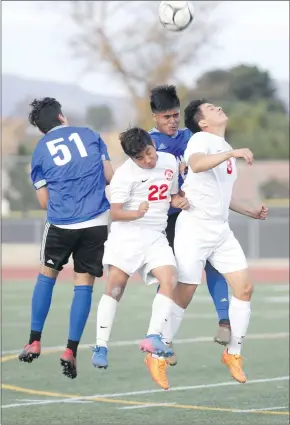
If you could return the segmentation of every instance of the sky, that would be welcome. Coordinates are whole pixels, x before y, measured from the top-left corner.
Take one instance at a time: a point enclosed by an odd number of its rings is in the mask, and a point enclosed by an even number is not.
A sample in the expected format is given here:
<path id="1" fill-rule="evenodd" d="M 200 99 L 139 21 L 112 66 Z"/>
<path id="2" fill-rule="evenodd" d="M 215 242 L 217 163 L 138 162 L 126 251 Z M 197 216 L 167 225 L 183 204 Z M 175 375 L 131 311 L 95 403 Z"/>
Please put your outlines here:
<path id="1" fill-rule="evenodd" d="M 82 74 L 83 64 L 74 60 L 67 45 L 73 29 L 64 16 L 63 10 L 54 2 L 55 6 L 44 1 L 2 1 L 2 72 L 29 78 L 77 83 L 86 89 L 102 94 L 123 94 L 122 86 L 117 83 L 108 82 L 105 76 L 87 75 Z M 275 79 L 289 82 L 289 1 L 223 1 L 213 10 L 211 18 L 225 22 L 218 35 L 217 42 L 219 48 L 212 51 L 206 62 L 195 70 L 196 75 L 189 74 L 196 79 L 203 71 L 213 68 L 226 68 L 241 63 L 256 65 L 270 72 Z"/>

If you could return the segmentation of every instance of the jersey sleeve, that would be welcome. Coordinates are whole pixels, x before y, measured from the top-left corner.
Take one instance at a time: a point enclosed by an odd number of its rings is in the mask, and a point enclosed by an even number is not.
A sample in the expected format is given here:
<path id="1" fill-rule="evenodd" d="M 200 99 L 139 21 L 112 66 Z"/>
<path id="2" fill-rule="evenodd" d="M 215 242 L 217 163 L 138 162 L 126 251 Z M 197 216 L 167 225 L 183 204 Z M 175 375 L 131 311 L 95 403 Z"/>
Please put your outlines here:
<path id="1" fill-rule="evenodd" d="M 105 143 L 101 137 L 99 137 L 100 145 L 100 149 L 103 162 L 104 160 L 108 160 L 109 162 L 110 158 L 110 157 L 108 153 L 107 147 Z"/>
<path id="2" fill-rule="evenodd" d="M 198 153 L 203 153 L 207 155 L 209 152 L 209 147 L 208 138 L 206 134 L 202 133 L 199 133 L 195 135 L 189 140 L 187 147 L 185 151 L 184 158 L 187 165 L 189 160 L 189 159 L 191 155 Z"/>
<path id="3" fill-rule="evenodd" d="M 171 190 L 171 195 L 176 194 L 179 192 L 179 168 L 178 163 L 175 159 L 175 163 L 174 166 L 175 166 L 173 174 L 173 180 Z"/>
<path id="4" fill-rule="evenodd" d="M 35 189 L 39 189 L 47 184 L 46 180 L 45 180 L 42 168 L 42 158 L 40 154 L 38 149 L 36 149 L 33 154 L 32 156 L 31 167 L 31 179 Z"/>
<path id="5" fill-rule="evenodd" d="M 124 203 L 128 201 L 129 200 L 132 186 L 132 182 L 127 178 L 129 177 L 125 175 L 124 170 L 118 169 L 117 169 L 111 181 L 110 185 L 111 203 Z"/>
<path id="6" fill-rule="evenodd" d="M 100 150 L 101 158 L 104 162 L 106 160 L 110 160 L 110 158 L 108 152 L 107 147 L 101 136 L 96 132 L 90 129 L 88 130 L 91 131 L 93 133 L 94 137 L 95 140 L 98 145 Z"/>

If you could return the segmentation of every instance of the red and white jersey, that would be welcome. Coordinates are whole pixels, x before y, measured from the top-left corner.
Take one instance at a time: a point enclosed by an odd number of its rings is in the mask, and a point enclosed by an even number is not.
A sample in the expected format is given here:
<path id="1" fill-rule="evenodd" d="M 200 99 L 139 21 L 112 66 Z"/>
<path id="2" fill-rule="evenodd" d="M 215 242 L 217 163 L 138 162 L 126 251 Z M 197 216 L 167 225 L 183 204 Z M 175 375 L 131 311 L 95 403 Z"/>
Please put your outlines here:
<path id="1" fill-rule="evenodd" d="M 166 228 L 167 222 L 167 216 L 170 205 L 171 195 L 179 193 L 178 180 L 178 165 L 174 156 L 168 153 L 158 152 L 158 158 L 155 169 L 144 169 L 138 166 L 132 159 L 128 159 L 124 164 L 117 169 L 110 183 L 111 203 L 124 203 L 124 210 L 138 210 L 140 204 L 146 200 L 149 204 L 149 210 L 143 217 L 133 221 L 128 222 L 122 221 L 112 223 L 111 230 L 112 231 L 119 226 L 127 223 L 139 225 L 148 227 L 162 231 Z"/>
<path id="2" fill-rule="evenodd" d="M 231 200 L 233 187 L 235 181 L 237 177 L 237 172 L 236 161 L 233 157 L 218 166 L 205 172 L 195 173 L 188 166 L 188 174 L 182 188 L 191 206 L 190 213 L 198 218 L 227 221 L 229 214 L 229 208 Z M 191 155 L 197 153 L 204 153 L 207 155 L 223 152 L 231 151 L 232 147 L 226 142 L 224 138 L 205 132 L 198 132 L 192 136 L 188 143 L 184 156 L 187 164 Z"/>

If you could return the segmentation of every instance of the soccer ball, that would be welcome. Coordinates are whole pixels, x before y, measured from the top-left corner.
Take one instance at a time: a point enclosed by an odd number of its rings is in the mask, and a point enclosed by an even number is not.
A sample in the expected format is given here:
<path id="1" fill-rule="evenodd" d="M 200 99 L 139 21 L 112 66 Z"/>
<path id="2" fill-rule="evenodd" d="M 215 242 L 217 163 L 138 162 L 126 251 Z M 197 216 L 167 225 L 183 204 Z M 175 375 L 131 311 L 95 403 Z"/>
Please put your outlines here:
<path id="1" fill-rule="evenodd" d="M 161 1 L 159 8 L 159 18 L 164 27 L 171 31 L 182 31 L 188 27 L 192 21 L 194 17 L 194 10 L 193 6 L 190 2 L 184 1 Z"/>

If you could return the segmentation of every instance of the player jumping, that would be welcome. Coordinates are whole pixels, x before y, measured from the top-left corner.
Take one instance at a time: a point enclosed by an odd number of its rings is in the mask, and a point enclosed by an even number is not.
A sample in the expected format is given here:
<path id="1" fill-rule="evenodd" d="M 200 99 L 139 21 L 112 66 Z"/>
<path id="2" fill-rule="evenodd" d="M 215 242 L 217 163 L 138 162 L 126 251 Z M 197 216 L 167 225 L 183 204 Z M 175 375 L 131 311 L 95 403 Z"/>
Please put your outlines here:
<path id="1" fill-rule="evenodd" d="M 192 133 L 188 128 L 179 129 L 180 119 L 180 101 L 177 95 L 175 86 L 164 85 L 156 87 L 151 91 L 150 104 L 156 127 L 149 132 L 155 142 L 157 150 L 163 152 L 169 152 L 175 156 L 180 165 L 179 187 L 181 187 L 187 172 L 186 165 L 184 161 L 184 153 Z M 219 326 L 215 341 L 226 346 L 230 339 L 230 325 L 228 311 L 229 304 L 228 299 L 228 288 L 224 277 L 213 268 L 208 261 L 205 268 L 208 288 L 215 305 L 219 320 Z M 173 248 L 175 231 L 175 224 L 178 216 L 182 210 L 170 207 L 166 232 L 170 246 Z M 187 306 L 185 302 L 180 308 L 175 307 L 172 319 L 172 325 L 179 323 L 184 313 L 184 310 Z M 176 364 L 177 358 L 167 359 L 171 363 Z M 188 288 L 184 287 L 184 298 L 188 298 L 187 296 Z M 164 337 L 166 340 L 167 328 Z"/>
<path id="2" fill-rule="evenodd" d="M 146 131 L 139 128 L 133 128 L 119 135 L 123 151 L 130 157 L 121 167 L 117 169 L 110 185 L 111 197 L 111 214 L 112 222 L 110 234 L 106 243 L 103 264 L 109 266 L 109 273 L 105 293 L 102 297 L 98 306 L 96 332 L 96 346 L 93 351 L 92 363 L 96 368 L 108 368 L 107 347 L 117 307 L 126 286 L 129 277 L 138 271 L 145 282 L 149 284 L 158 281 L 160 285 L 160 289 L 153 302 L 152 313 L 147 335 L 140 345 L 141 350 L 158 355 L 173 356 L 172 350 L 162 342 L 161 335 L 165 324 L 171 313 L 173 303 L 172 296 L 174 287 L 176 283 L 176 263 L 172 249 L 169 245 L 165 233 L 168 209 L 170 205 L 183 209 L 188 207 L 187 199 L 179 195 L 178 178 L 178 165 L 173 155 L 161 152 L 157 153 L 153 142 L 150 136 Z M 168 389 L 168 383 L 165 375 L 162 384 L 163 388 Z"/>
<path id="3" fill-rule="evenodd" d="M 41 207 L 47 210 L 47 220 L 44 231 L 40 254 L 41 265 L 32 297 L 31 328 L 29 341 L 19 356 L 19 360 L 29 363 L 40 356 L 41 348 L 40 343 L 43 329 L 50 307 L 54 286 L 59 273 L 72 255 L 74 263 L 75 280 L 74 295 L 71 307 L 67 347 L 60 359 L 64 375 L 72 379 L 77 377 L 76 360 L 77 350 L 91 307 L 92 294 L 95 277 L 101 277 L 103 273 L 102 261 L 107 232 L 109 205 L 105 192 L 105 188 L 112 178 L 113 173 L 106 146 L 100 136 L 89 128 L 69 126 L 67 120 L 63 115 L 59 102 L 52 98 L 47 97 L 42 100 L 34 100 L 31 105 L 32 109 L 29 115 L 29 122 L 38 128 L 44 135 L 38 143 L 32 155 L 31 176 Z"/>
<path id="4" fill-rule="evenodd" d="M 269 210 L 263 206 L 257 209 L 245 207 L 232 198 L 232 188 L 237 177 L 236 158 L 243 158 L 250 166 L 253 161 L 253 153 L 248 149 L 237 149 L 233 150 L 224 138 L 228 118 L 221 108 L 211 104 L 204 100 L 198 100 L 190 103 L 185 110 L 185 125 L 194 133 L 186 148 L 184 157 L 189 172 L 182 188 L 190 204 L 190 209 L 180 213 L 176 223 L 176 229 L 174 245 L 178 269 L 178 279 L 180 283 L 176 287 L 173 298 L 178 305 L 184 302 L 184 292 L 182 288 L 187 287 L 189 302 L 196 288 L 201 282 L 203 268 L 208 260 L 224 276 L 233 293 L 229 308 L 229 315 L 231 326 L 231 339 L 222 356 L 222 360 L 228 367 L 233 378 L 242 383 L 246 382 L 246 377 L 243 371 L 241 353 L 242 344 L 249 324 L 251 311 L 251 300 L 253 288 L 249 275 L 247 261 L 240 245 L 230 228 L 228 223 L 229 209 L 255 219 L 266 219 Z"/>

